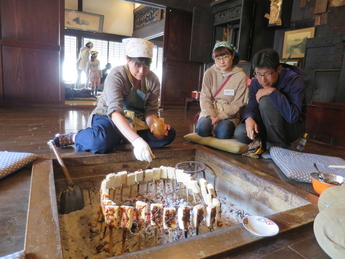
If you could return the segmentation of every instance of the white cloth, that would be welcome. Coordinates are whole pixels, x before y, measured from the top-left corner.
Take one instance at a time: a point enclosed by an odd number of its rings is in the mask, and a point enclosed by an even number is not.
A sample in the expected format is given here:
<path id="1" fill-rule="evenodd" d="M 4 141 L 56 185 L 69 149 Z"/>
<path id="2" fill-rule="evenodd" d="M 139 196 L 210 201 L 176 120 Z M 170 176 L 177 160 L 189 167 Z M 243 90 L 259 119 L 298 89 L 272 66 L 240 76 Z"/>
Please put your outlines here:
<path id="1" fill-rule="evenodd" d="M 126 48 L 126 54 L 128 57 L 137 58 L 141 57 L 144 58 L 151 58 L 152 60 L 153 54 L 153 48 L 154 44 L 151 42 L 144 39 L 136 38 L 130 38 L 126 39 L 123 39 L 123 43 L 125 44 Z"/>
<path id="2" fill-rule="evenodd" d="M 87 63 L 89 60 L 90 52 L 89 54 L 90 48 L 86 47 L 82 47 L 79 53 L 79 56 L 77 62 L 77 67 L 79 70 L 83 70 L 86 74 L 87 64 Z"/>

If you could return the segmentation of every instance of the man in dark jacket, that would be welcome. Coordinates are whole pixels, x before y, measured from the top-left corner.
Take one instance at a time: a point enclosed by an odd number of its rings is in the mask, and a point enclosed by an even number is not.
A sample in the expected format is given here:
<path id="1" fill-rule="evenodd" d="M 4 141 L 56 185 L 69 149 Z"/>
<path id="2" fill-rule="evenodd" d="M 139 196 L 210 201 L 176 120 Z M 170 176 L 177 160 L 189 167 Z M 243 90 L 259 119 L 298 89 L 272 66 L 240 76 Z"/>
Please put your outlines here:
<path id="1" fill-rule="evenodd" d="M 241 124 L 235 129 L 235 136 L 240 142 L 248 144 L 257 138 L 261 139 L 264 150 L 269 150 L 269 147 L 274 146 L 291 149 L 291 143 L 298 139 L 304 133 L 306 107 L 305 98 L 304 81 L 300 74 L 300 70 L 296 67 L 280 63 L 278 53 L 272 49 L 265 49 L 255 54 L 252 61 L 252 65 L 255 77 L 251 82 L 249 93 L 249 98 L 244 117 Z M 266 151 L 266 158 L 270 154 Z"/>

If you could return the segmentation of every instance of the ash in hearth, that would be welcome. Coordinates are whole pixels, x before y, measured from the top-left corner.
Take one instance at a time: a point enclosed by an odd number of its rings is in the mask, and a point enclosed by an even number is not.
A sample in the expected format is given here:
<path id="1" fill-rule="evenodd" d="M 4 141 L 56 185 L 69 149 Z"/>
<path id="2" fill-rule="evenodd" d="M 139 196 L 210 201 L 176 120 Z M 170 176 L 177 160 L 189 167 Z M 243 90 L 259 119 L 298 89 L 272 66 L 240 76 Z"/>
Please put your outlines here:
<path id="1" fill-rule="evenodd" d="M 216 193 L 212 185 L 202 178 L 197 181 L 181 170 L 163 166 L 159 168 L 149 169 L 144 171 L 140 170 L 132 173 L 122 172 L 110 174 L 103 180 L 101 190 L 90 191 L 90 203 L 82 210 L 73 212 L 69 214 L 60 215 L 60 223 L 64 253 L 64 258 L 76 258 L 100 259 L 131 252 L 186 238 L 240 223 L 242 218 L 248 215 L 242 209 L 231 203 L 229 198 Z"/>

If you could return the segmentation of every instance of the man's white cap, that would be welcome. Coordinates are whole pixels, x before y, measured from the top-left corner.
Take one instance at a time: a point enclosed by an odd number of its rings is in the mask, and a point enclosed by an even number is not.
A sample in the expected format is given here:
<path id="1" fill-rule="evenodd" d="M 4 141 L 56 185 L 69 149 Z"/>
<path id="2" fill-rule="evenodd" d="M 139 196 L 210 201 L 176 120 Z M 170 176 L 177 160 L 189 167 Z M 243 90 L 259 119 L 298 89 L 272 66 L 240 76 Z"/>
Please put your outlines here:
<path id="1" fill-rule="evenodd" d="M 128 57 L 137 58 L 151 58 L 152 60 L 153 52 L 153 48 L 154 44 L 151 42 L 144 39 L 136 38 L 128 38 L 121 41 L 125 44 L 126 48 L 126 54 Z"/>

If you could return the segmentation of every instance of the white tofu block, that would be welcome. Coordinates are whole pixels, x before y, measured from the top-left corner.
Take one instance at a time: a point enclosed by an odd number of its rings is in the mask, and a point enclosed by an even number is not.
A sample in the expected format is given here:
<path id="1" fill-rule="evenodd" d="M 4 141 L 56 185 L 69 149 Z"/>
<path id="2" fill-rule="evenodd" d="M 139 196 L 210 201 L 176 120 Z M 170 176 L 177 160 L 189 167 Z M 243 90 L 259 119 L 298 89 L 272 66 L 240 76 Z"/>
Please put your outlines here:
<path id="1" fill-rule="evenodd" d="M 173 180 L 177 179 L 176 178 L 175 172 L 175 168 L 173 167 L 169 167 L 171 166 L 167 167 L 168 171 L 168 179 Z"/>
<path id="2" fill-rule="evenodd" d="M 190 208 L 185 206 L 178 208 L 178 224 L 179 228 L 183 230 L 187 229 L 190 225 Z"/>
<path id="3" fill-rule="evenodd" d="M 174 208 L 165 207 L 163 211 L 163 225 L 164 229 L 175 229 L 177 226 L 177 220 L 176 209 Z"/>
<path id="4" fill-rule="evenodd" d="M 114 182 L 113 187 L 116 188 L 120 187 L 121 185 L 121 175 L 117 174 L 114 179 Z"/>
<path id="5" fill-rule="evenodd" d="M 109 190 L 110 189 L 101 189 L 100 192 L 100 196 L 101 200 L 106 199 L 110 199 Z"/>
<path id="6" fill-rule="evenodd" d="M 220 219 L 221 217 L 221 204 L 219 199 L 217 198 L 213 198 L 212 201 L 212 203 L 216 206 L 217 212 L 216 220 Z"/>
<path id="7" fill-rule="evenodd" d="M 127 185 L 127 176 L 128 172 L 126 171 L 122 171 L 118 172 L 118 175 L 122 176 L 121 177 L 121 185 Z"/>
<path id="8" fill-rule="evenodd" d="M 105 207 L 104 214 L 105 222 L 106 226 L 113 228 L 117 228 L 119 227 L 120 217 L 120 208 L 119 206 L 111 205 L 106 205 Z"/>
<path id="9" fill-rule="evenodd" d="M 168 167 L 164 166 L 160 166 L 161 170 L 161 179 L 168 179 Z"/>
<path id="10" fill-rule="evenodd" d="M 190 183 L 190 187 L 192 187 L 188 189 L 190 189 L 194 192 L 192 193 L 198 193 L 196 194 L 200 193 L 201 189 L 200 191 L 200 187 L 197 181 L 195 180 L 191 180 Z"/>
<path id="11" fill-rule="evenodd" d="M 120 223 L 119 223 L 121 228 L 124 228 L 131 229 L 133 221 L 133 214 L 134 208 L 130 206 L 120 206 L 120 211 L 121 209 L 120 216 Z"/>
<path id="12" fill-rule="evenodd" d="M 128 174 L 127 175 L 127 186 L 132 186 L 136 184 L 135 177 L 135 173 L 130 173 Z"/>
<path id="13" fill-rule="evenodd" d="M 115 173 L 111 173 L 106 175 L 106 179 L 107 179 L 109 180 L 107 184 L 107 187 L 109 187 L 108 189 L 114 188 L 116 174 Z"/>
<path id="14" fill-rule="evenodd" d="M 203 190 L 206 191 L 207 194 L 207 186 L 208 182 L 203 178 L 200 178 L 199 181 L 200 187 L 202 192 Z"/>
<path id="15" fill-rule="evenodd" d="M 212 204 L 211 204 L 207 206 L 206 211 L 206 225 L 207 227 L 211 227 L 215 224 L 217 213 L 216 205 Z"/>
<path id="16" fill-rule="evenodd" d="M 210 183 L 207 184 L 207 189 L 208 193 L 212 195 L 212 198 L 216 198 L 216 193 L 212 184 Z"/>
<path id="17" fill-rule="evenodd" d="M 200 178 L 199 181 L 201 193 L 205 203 L 208 204 L 209 204 L 208 200 L 209 200 L 208 192 L 207 190 L 207 186 L 208 182 L 203 178 Z"/>
<path id="18" fill-rule="evenodd" d="M 112 188 L 111 183 L 112 182 L 108 179 L 104 179 L 103 181 L 105 182 L 105 188 L 107 189 L 111 189 Z"/>
<path id="19" fill-rule="evenodd" d="M 186 188 L 190 189 L 190 184 L 193 179 L 189 174 L 184 173 L 183 178 L 183 184 L 184 184 Z"/>
<path id="20" fill-rule="evenodd" d="M 103 190 L 108 189 L 106 187 L 107 179 L 103 179 L 101 183 L 100 191 L 102 192 Z"/>
<path id="21" fill-rule="evenodd" d="M 101 206 L 103 215 L 105 215 L 105 207 L 110 205 L 114 206 L 117 204 L 112 201 L 113 200 L 108 199 L 104 199 L 102 200 L 101 201 Z"/>
<path id="22" fill-rule="evenodd" d="M 178 183 L 183 183 L 184 174 L 184 170 L 182 169 L 176 169 L 175 171 L 176 179 Z"/>
<path id="23" fill-rule="evenodd" d="M 161 179 L 161 170 L 162 172 L 161 168 L 153 168 L 153 181 L 157 181 Z"/>
<path id="24" fill-rule="evenodd" d="M 138 224 L 142 225 L 146 223 L 147 219 L 148 208 L 148 204 L 144 202 L 140 201 L 136 201 L 135 210 L 136 208 L 136 219 L 138 223 Z"/>
<path id="25" fill-rule="evenodd" d="M 137 184 L 138 184 L 144 180 L 144 174 L 143 170 L 138 170 L 134 172 L 135 174 L 135 180 Z"/>
<path id="26" fill-rule="evenodd" d="M 200 204 L 199 204 L 193 207 L 193 227 L 195 228 L 199 227 L 201 223 L 204 218 L 205 210 L 204 206 Z"/>
<path id="27" fill-rule="evenodd" d="M 161 204 L 150 204 L 150 209 L 151 225 L 155 225 L 159 227 L 161 227 L 163 224 L 163 205 Z"/>
<path id="28" fill-rule="evenodd" d="M 212 204 L 212 200 L 213 198 L 211 194 L 209 193 L 206 194 L 206 199 L 204 199 L 205 203 L 208 205 Z"/>
<path id="29" fill-rule="evenodd" d="M 152 182 L 153 180 L 153 169 L 146 169 L 145 172 L 144 177 L 144 181 L 147 182 Z"/>

